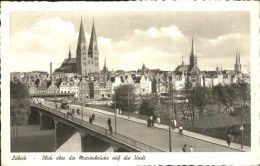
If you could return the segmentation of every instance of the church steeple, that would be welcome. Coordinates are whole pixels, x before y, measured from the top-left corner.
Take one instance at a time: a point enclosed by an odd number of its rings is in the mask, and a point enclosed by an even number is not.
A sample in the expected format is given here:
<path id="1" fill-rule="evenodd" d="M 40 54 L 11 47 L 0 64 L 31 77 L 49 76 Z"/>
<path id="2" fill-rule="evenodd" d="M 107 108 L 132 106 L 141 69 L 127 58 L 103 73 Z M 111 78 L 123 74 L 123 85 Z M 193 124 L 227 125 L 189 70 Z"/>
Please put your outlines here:
<path id="1" fill-rule="evenodd" d="M 190 56 L 190 67 L 193 68 L 193 67 L 197 68 L 197 56 L 195 54 L 195 49 L 193 37 L 192 35 L 191 51 Z"/>
<path id="2" fill-rule="evenodd" d="M 71 53 L 70 48 L 69 46 L 69 51 L 68 58 L 71 59 Z"/>
<path id="3" fill-rule="evenodd" d="M 192 42 L 191 53 L 191 57 L 194 57 L 195 55 L 195 49 L 194 45 L 193 36 L 192 37 Z"/>
<path id="4" fill-rule="evenodd" d="M 79 49 L 80 48 L 82 43 L 86 43 L 86 40 L 84 30 L 82 19 L 81 17 L 81 20 L 80 27 L 78 41 L 78 45 L 77 49 Z"/>
<path id="5" fill-rule="evenodd" d="M 105 57 L 103 69 L 103 73 L 104 71 L 106 74 L 107 70 L 106 61 L 106 55 Z"/>
<path id="6" fill-rule="evenodd" d="M 91 67 L 92 72 L 99 72 L 99 53 L 97 41 L 95 26 L 94 20 L 93 18 L 93 22 L 91 34 L 89 45 L 88 54 L 88 58 L 91 62 Z"/>
<path id="7" fill-rule="evenodd" d="M 87 57 L 86 40 L 84 31 L 82 17 L 81 19 L 80 27 L 79 31 L 78 42 L 76 53 L 76 57 L 77 65 L 76 63 L 77 73 L 81 75 L 83 74 L 87 74 L 88 70 L 87 72 L 87 65 L 86 67 L 87 61 Z"/>
<path id="8" fill-rule="evenodd" d="M 89 56 L 93 58 L 93 54 L 90 53 L 94 51 L 94 50 L 98 50 L 97 42 L 96 33 L 95 27 L 94 20 L 93 21 L 92 29 L 91 36 L 89 46 L 89 52 L 90 52 Z"/>
<path id="9" fill-rule="evenodd" d="M 236 73 L 240 73 L 241 71 L 240 57 L 240 53 L 238 49 L 237 48 L 236 55 L 236 62 L 234 66 L 235 67 L 235 71 Z"/>
<path id="10" fill-rule="evenodd" d="M 182 54 L 182 65 L 184 65 L 183 56 Z"/>

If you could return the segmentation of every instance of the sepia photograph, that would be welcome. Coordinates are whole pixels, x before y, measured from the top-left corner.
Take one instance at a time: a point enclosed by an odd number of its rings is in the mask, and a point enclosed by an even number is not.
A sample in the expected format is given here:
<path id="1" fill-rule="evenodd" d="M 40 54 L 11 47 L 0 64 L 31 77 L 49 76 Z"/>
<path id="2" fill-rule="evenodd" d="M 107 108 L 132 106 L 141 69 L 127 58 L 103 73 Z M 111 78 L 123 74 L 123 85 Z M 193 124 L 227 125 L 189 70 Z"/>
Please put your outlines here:
<path id="1" fill-rule="evenodd" d="M 153 154 L 160 154 L 166 152 L 178 152 L 182 154 L 201 152 L 229 152 L 227 154 L 244 154 L 252 152 L 252 127 L 257 124 L 252 122 L 252 113 L 260 108 L 252 108 L 252 90 L 254 86 L 252 74 L 252 63 L 260 65 L 252 56 L 252 15 L 250 10 L 223 10 L 218 11 L 166 10 L 105 10 L 100 9 L 84 10 L 24 10 L 16 10 L 8 12 L 9 32 L 9 48 L 8 78 L 10 109 L 8 118 L 10 153 L 14 153 L 9 160 L 27 160 L 28 156 L 15 154 L 33 153 L 37 152 L 51 154 L 76 152 L 83 155 L 77 155 L 77 160 L 107 160 L 104 152 L 111 152 L 117 154 L 133 154 L 127 152 L 133 152 L 140 155 L 134 155 L 134 160 L 146 160 L 146 156 L 138 152 L 158 152 Z M 40 160 L 63 160 L 69 157 L 42 155 Z M 2 93 L 2 104 L 6 96 Z M 259 66 L 254 68 L 259 72 Z M 93 155 L 97 152 L 102 155 Z"/>

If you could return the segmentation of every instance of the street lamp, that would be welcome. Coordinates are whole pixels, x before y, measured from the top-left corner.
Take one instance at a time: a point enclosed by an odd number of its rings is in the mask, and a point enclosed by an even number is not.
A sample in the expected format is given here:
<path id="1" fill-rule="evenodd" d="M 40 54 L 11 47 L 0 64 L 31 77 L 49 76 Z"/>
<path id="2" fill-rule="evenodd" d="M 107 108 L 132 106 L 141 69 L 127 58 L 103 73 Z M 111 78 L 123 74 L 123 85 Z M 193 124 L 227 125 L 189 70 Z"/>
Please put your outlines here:
<path id="1" fill-rule="evenodd" d="M 172 84 L 170 83 L 169 82 L 169 87 L 168 91 L 169 95 L 169 101 L 168 99 L 169 105 L 169 152 L 173 151 L 172 150 L 171 141 L 171 109 L 170 111 L 171 103 L 171 90 L 172 90 L 170 85 Z M 172 94 L 172 98 L 173 100 L 173 96 Z"/>
<path id="2" fill-rule="evenodd" d="M 82 121 L 83 119 L 83 104 L 82 106 L 83 102 L 83 100 L 82 102 L 83 98 L 82 88 L 83 84 L 82 86 L 83 82 L 83 78 L 82 76 L 81 85 L 81 111 Z"/>
<path id="3" fill-rule="evenodd" d="M 129 86 L 128 88 L 128 120 L 130 117 L 130 109 L 129 96 Z"/>
<path id="4" fill-rule="evenodd" d="M 241 104 L 241 114 L 240 112 L 241 120 L 241 124 L 240 128 L 241 132 L 241 149 L 243 149 L 243 144 L 244 134 L 243 119 L 243 114 L 245 110 L 245 104 L 246 100 L 245 95 L 245 87 L 243 87 L 247 85 L 245 83 L 243 80 L 240 85 L 241 85 L 241 97 L 243 101 L 243 104 Z"/>
<path id="5" fill-rule="evenodd" d="M 116 120 L 117 109 L 116 108 L 116 92 L 115 95 L 115 133 L 117 133 Z"/>

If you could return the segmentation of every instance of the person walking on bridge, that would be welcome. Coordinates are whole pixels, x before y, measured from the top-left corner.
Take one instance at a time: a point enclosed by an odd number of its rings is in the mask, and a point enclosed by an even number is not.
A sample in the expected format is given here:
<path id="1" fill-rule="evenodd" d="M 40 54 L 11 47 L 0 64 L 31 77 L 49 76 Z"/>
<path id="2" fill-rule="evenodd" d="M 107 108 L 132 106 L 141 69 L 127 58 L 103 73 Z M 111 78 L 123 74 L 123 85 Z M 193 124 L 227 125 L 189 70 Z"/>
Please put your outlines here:
<path id="1" fill-rule="evenodd" d="M 90 115 L 89 120 L 90 124 L 92 124 L 92 117 Z"/>
<path id="2" fill-rule="evenodd" d="M 187 144 L 186 143 L 182 149 L 183 152 L 187 152 L 188 150 Z"/>
<path id="3" fill-rule="evenodd" d="M 108 118 L 107 123 L 108 123 L 108 127 L 112 126 L 111 125 L 111 120 L 112 119 Z"/>
<path id="4" fill-rule="evenodd" d="M 232 138 L 231 134 L 228 134 L 227 139 L 228 146 L 230 146 L 232 139 Z"/>

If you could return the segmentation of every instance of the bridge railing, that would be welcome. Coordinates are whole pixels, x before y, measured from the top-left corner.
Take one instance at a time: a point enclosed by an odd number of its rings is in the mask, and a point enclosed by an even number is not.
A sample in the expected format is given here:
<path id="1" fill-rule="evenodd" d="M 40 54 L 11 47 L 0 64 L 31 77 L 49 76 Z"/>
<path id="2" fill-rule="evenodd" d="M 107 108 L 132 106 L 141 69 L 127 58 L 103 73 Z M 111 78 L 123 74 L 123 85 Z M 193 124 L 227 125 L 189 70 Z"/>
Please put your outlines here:
<path id="1" fill-rule="evenodd" d="M 58 116 L 69 120 L 81 125 L 85 127 L 93 130 L 97 132 L 113 138 L 126 144 L 130 145 L 143 151 L 150 152 L 163 152 L 163 151 L 159 149 L 143 143 L 120 134 L 113 131 L 109 131 L 108 129 L 101 127 L 78 118 L 67 114 L 52 108 L 45 106 L 37 104 L 31 103 L 31 106 L 42 109 L 46 111 L 50 112 Z"/>

